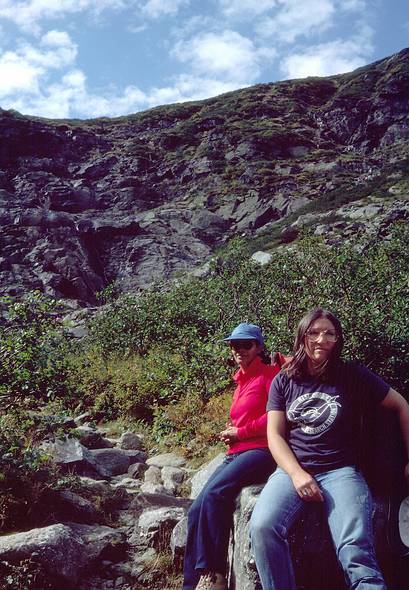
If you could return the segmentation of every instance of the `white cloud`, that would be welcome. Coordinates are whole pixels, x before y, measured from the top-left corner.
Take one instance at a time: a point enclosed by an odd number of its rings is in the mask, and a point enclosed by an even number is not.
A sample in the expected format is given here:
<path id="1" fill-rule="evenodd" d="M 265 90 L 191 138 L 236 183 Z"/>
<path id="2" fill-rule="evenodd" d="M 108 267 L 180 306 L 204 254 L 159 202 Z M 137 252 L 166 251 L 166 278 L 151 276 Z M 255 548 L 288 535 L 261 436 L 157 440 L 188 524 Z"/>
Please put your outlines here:
<path id="1" fill-rule="evenodd" d="M 34 34 L 40 34 L 41 28 L 39 23 L 43 20 L 61 18 L 67 15 L 85 11 L 89 11 L 97 15 L 101 14 L 105 9 L 114 10 L 119 10 L 134 5 L 135 0 L 16 0 L 0 0 L 0 17 L 11 21 L 26 32 Z"/>
<path id="2" fill-rule="evenodd" d="M 148 106 L 154 106 L 158 104 L 163 104 L 175 102 L 181 102 L 193 100 L 199 100 L 224 93 L 232 90 L 237 89 L 237 85 L 232 82 L 222 81 L 217 79 L 186 74 L 182 74 L 176 78 L 172 86 L 161 88 L 153 88 L 146 97 Z"/>
<path id="3" fill-rule="evenodd" d="M 370 33 L 370 29 L 363 30 L 363 38 L 358 40 L 338 40 L 310 47 L 302 51 L 290 55 L 283 59 L 280 68 L 286 78 L 301 78 L 309 76 L 325 76 L 339 74 L 351 71 L 366 64 L 369 56 L 372 50 L 372 46 L 369 39 Z"/>
<path id="4" fill-rule="evenodd" d="M 189 71 L 173 77 L 169 83 L 143 91 L 135 85 L 129 85 L 122 89 L 113 87 L 98 94 L 89 87 L 86 75 L 76 65 L 77 47 L 66 31 L 50 30 L 41 36 L 36 43 L 21 42 L 13 51 L 0 52 L 0 96 L 2 107 L 16 109 L 23 113 L 53 118 L 113 116 L 122 115 L 166 103 L 201 99 L 220 94 L 251 83 L 260 68 L 259 61 L 271 57 L 271 52 L 266 48 L 259 49 L 248 39 L 232 31 L 224 31 L 221 35 L 204 34 L 183 44 L 179 43 L 175 54 L 180 61 L 187 63 Z"/>
<path id="5" fill-rule="evenodd" d="M 79 70 L 73 70 L 64 76 L 59 84 L 54 84 L 48 88 L 47 93 L 51 102 L 51 106 L 47 106 L 47 117 L 67 117 L 72 116 L 72 112 L 77 112 L 83 117 L 95 117 L 107 115 L 111 116 L 122 115 L 134 111 L 139 110 L 142 104 L 146 103 L 146 95 L 136 87 L 127 86 L 122 94 L 111 93 L 105 96 L 98 95 L 91 93 L 87 90 L 86 79 L 85 75 Z M 49 114 L 52 110 L 55 114 Z"/>
<path id="6" fill-rule="evenodd" d="M 219 3 L 222 13 L 227 17 L 246 19 L 263 14 L 277 5 L 277 0 L 219 0 Z"/>
<path id="7" fill-rule="evenodd" d="M 202 15 L 195 15 L 178 21 L 176 26 L 172 26 L 170 30 L 170 37 L 182 40 L 192 35 L 202 33 L 207 30 L 208 32 L 218 26 L 213 17 Z"/>
<path id="8" fill-rule="evenodd" d="M 175 57 L 184 63 L 188 63 L 195 74 L 200 76 L 221 77 L 226 81 L 247 84 L 256 79 L 260 72 L 262 59 L 275 57 L 275 51 L 265 47 L 257 49 L 251 40 L 234 31 L 226 30 L 221 33 L 203 33 L 188 41 L 179 41 L 172 52 Z"/>
<path id="9" fill-rule="evenodd" d="M 39 92 L 40 84 L 46 78 L 49 70 L 70 66 L 75 60 L 77 49 L 67 33 L 59 31 L 51 31 L 42 37 L 39 48 L 29 44 L 22 44 L 14 51 L 8 51 L 0 54 L 0 97 L 7 97 L 17 92 L 25 94 L 35 94 Z"/>
<path id="10" fill-rule="evenodd" d="M 65 18 L 80 13 L 88 13 L 95 17 L 100 17 L 105 11 L 129 11 L 130 18 L 137 16 L 138 20 L 142 17 L 149 19 L 154 19 L 164 16 L 175 16 L 183 6 L 188 5 L 191 0 L 0 0 L 0 18 L 11 21 L 27 34 L 40 35 L 45 21 Z M 128 30 L 136 32 L 143 30 L 144 24 L 130 24 Z"/>
<path id="11" fill-rule="evenodd" d="M 196 10 L 183 18 L 173 19 L 173 28 L 169 27 L 167 37 L 161 36 L 161 49 L 177 41 L 169 56 L 178 61 L 180 73 L 142 89 L 132 82 L 119 88 L 114 85 L 98 92 L 91 86 L 85 72 L 78 68 L 77 60 L 78 48 L 66 31 L 42 29 L 47 21 L 65 17 L 69 26 L 81 27 L 80 22 L 69 17 L 82 12 L 82 24 L 89 24 L 85 17 L 115 10 L 128 10 L 127 32 L 140 33 L 160 17 L 175 17 L 184 7 L 195 4 L 189 0 L 0 0 L 0 18 L 11 20 L 24 32 L 37 35 L 32 43 L 27 41 L 4 39 L 4 51 L 0 51 L 0 103 L 3 108 L 12 108 L 27 113 L 56 118 L 77 117 L 117 116 L 167 103 L 202 99 L 253 84 L 277 57 L 276 45 L 282 57 L 280 67 L 286 77 L 303 77 L 309 75 L 326 75 L 343 72 L 363 65 L 371 54 L 371 31 L 355 18 L 351 25 L 361 36 L 347 40 L 340 39 L 326 43 L 323 34 L 337 22 L 336 17 L 348 18 L 348 13 L 361 11 L 368 0 L 212 0 L 213 12 Z M 256 22 L 258 35 L 251 36 L 249 27 L 233 31 L 233 20 L 252 26 Z M 316 37 L 305 50 L 301 49 L 301 43 L 315 33 Z"/>
<path id="12" fill-rule="evenodd" d="M 210 72 L 205 75 L 201 73 L 182 74 L 175 77 L 170 84 L 162 87 L 154 87 L 145 92 L 133 85 L 129 85 L 122 90 L 112 87 L 99 95 L 88 88 L 86 75 L 76 65 L 77 48 L 67 33 L 63 31 L 52 30 L 43 35 L 36 45 L 26 43 L 22 44 L 14 51 L 7 51 L 0 55 L 0 96 L 2 107 L 18 110 L 23 113 L 52 118 L 118 116 L 166 103 L 202 99 L 235 89 L 241 84 L 236 80 L 221 80 Z M 219 75 L 237 64 L 237 55 L 233 53 L 219 66 L 214 68 Z M 249 42 L 241 44 L 238 55 L 251 61 L 253 47 Z M 207 44 L 199 47 L 202 51 L 203 68 L 206 56 L 214 57 Z"/>
<path id="13" fill-rule="evenodd" d="M 20 47 L 20 53 L 28 63 L 42 66 L 45 68 L 59 68 L 70 65 L 74 62 L 77 55 L 77 47 L 72 41 L 66 32 L 53 30 L 45 34 L 40 41 L 40 49 L 36 48 L 30 44 L 25 44 Z"/>
<path id="14" fill-rule="evenodd" d="M 148 0 L 145 4 L 141 6 L 142 13 L 147 16 L 153 18 L 157 18 L 161 16 L 173 16 L 177 14 L 182 7 L 189 4 L 190 0 Z"/>
<path id="15" fill-rule="evenodd" d="M 134 34 L 138 34 L 143 32 L 147 29 L 147 25 L 146 24 L 136 25 L 131 24 L 127 26 L 127 31 Z"/>
<path id="16" fill-rule="evenodd" d="M 287 43 L 293 43 L 295 39 L 301 36 L 308 36 L 314 33 L 321 33 L 332 25 L 335 12 L 334 0 L 278 0 L 280 7 L 274 16 L 265 18 L 258 24 L 257 29 L 258 34 L 263 37 L 272 37 L 277 40 Z"/>
<path id="17" fill-rule="evenodd" d="M 113 91 L 104 95 L 94 94 L 87 89 L 87 82 L 84 73 L 79 70 L 72 70 L 62 77 L 60 81 L 40 89 L 39 85 L 31 94 L 24 95 L 20 93 L 17 99 L 5 100 L 2 104 L 3 108 L 12 108 L 23 113 L 28 113 L 50 118 L 68 118 L 73 116 L 87 118 L 91 118 L 103 116 L 120 116 L 162 104 L 198 100 L 217 95 L 238 88 L 235 84 L 220 81 L 215 79 L 184 74 L 177 77 L 172 85 L 162 87 L 152 88 L 146 93 L 134 86 L 127 86 L 122 93 Z"/>
<path id="18" fill-rule="evenodd" d="M 31 93 L 25 95 L 20 92 L 17 98 L 13 97 L 2 101 L 3 108 L 12 108 L 21 112 L 52 118 L 68 118 L 74 116 L 89 118 L 107 115 L 112 116 L 127 114 L 148 106 L 147 96 L 137 88 L 130 86 L 125 89 L 122 94 L 116 94 L 112 92 L 104 96 L 94 94 L 87 89 L 86 77 L 82 71 L 73 69 L 61 77 L 60 81 L 46 85 L 33 87 Z"/>
<path id="19" fill-rule="evenodd" d="M 14 52 L 9 51 L 1 55 L 0 60 L 0 99 L 15 92 L 38 92 L 38 80 L 43 72 L 42 67 L 29 62 L 22 56 Z"/>
<path id="20" fill-rule="evenodd" d="M 342 11 L 351 12 L 359 11 L 361 12 L 367 8 L 367 4 L 366 0 L 342 0 L 342 1 L 339 6 Z"/>

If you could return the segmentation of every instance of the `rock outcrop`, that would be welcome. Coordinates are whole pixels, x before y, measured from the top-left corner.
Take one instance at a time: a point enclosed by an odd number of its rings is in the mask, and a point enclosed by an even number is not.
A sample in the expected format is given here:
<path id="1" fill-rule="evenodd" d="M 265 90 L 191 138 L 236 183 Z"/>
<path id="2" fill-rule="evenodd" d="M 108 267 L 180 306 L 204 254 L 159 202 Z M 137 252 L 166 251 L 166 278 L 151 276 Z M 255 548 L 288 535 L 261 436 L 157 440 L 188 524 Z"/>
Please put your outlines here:
<path id="1" fill-rule="evenodd" d="M 139 582 L 143 585 L 155 579 L 156 563 L 162 552 L 170 553 L 172 531 L 185 516 L 192 500 L 178 496 L 180 487 L 190 474 L 183 458 L 173 453 L 155 455 L 149 458 L 142 449 L 143 437 L 133 432 L 125 432 L 117 439 L 109 439 L 103 431 L 86 422 L 78 426 L 62 439 L 50 440 L 41 445 L 41 451 L 64 470 L 78 475 L 74 489 L 50 490 L 42 496 L 35 508 L 38 522 L 52 520 L 57 522 L 23 532 L 4 535 L 0 540 L 0 567 L 13 567 L 28 561 L 27 571 L 34 566 L 40 569 L 49 589 L 66 588 L 76 590 L 129 590 L 136 587 Z M 155 484 L 150 486 L 149 469 L 157 470 Z M 178 556 L 179 564 L 185 541 L 183 537 Z M 66 423 L 73 425 L 83 423 L 81 418 Z"/>
<path id="2" fill-rule="evenodd" d="M 77 438 L 69 437 L 43 445 L 42 449 L 60 465 L 80 475 L 74 489 L 50 490 L 36 508 L 39 520 L 44 521 L 52 515 L 54 522 L 23 532 L 5 535 L 0 538 L 0 567 L 12 567 L 29 560 L 32 567 L 40 568 L 48 590 L 55 590 L 62 587 L 75 590 L 126 590 L 162 586 L 165 572 L 161 571 L 160 560 L 167 555 L 174 576 L 181 572 L 187 532 L 187 511 L 207 480 L 223 459 L 222 453 L 194 473 L 183 458 L 173 452 L 148 457 L 141 448 L 142 437 L 132 432 L 126 432 L 116 439 L 109 439 L 102 430 L 87 423 L 77 428 L 76 435 L 86 427 L 88 437 L 93 432 L 92 447 L 98 439 L 101 448 L 87 449 Z M 343 585 L 321 507 L 316 505 L 293 530 L 290 543 L 299 588 L 306 590 L 344 590 Z M 403 542 L 407 543 L 408 501 L 403 502 L 399 516 L 396 510 L 394 530 L 388 527 L 388 513 L 392 512 L 384 496 L 377 496 L 373 519 L 378 550 L 391 590 L 403 590 L 408 575 L 409 561 L 398 555 L 409 551 Z M 249 519 L 262 485 L 244 488 L 237 500 L 229 552 L 229 590 L 261 590 L 249 542 Z M 181 497 L 181 485 L 191 488 L 191 498 Z M 397 534 L 398 517 L 401 524 L 401 541 Z M 396 554 L 389 549 L 392 542 Z"/>
<path id="3" fill-rule="evenodd" d="M 299 218 L 305 226 L 307 213 L 314 213 L 308 222 L 321 235 L 360 233 L 370 224 L 376 235 L 384 236 L 394 219 L 407 220 L 409 116 L 408 75 L 409 49 L 346 75 L 259 85 L 204 101 L 157 108 L 128 117 L 83 121 L 55 121 L 20 116 L 14 112 L 0 111 L 0 225 L 0 281 L 2 294 L 18 295 L 33 288 L 70 301 L 74 307 L 96 304 L 96 294 L 113 281 L 121 291 L 133 291 L 201 265 L 213 250 L 234 235 L 264 231 L 267 238 Z M 339 208 L 361 197 L 366 212 L 351 219 L 351 211 Z M 384 210 L 381 226 L 375 220 L 373 201 Z M 320 217 L 317 224 L 315 213 L 336 211 L 337 220 Z"/>

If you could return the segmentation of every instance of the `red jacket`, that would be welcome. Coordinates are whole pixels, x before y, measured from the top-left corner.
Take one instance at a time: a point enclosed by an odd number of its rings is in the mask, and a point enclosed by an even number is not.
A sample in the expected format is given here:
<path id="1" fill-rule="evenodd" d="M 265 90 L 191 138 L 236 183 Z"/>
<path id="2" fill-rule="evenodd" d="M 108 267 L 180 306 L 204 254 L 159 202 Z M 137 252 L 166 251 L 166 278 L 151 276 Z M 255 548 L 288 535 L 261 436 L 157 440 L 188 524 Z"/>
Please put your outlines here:
<path id="1" fill-rule="evenodd" d="M 231 424 L 238 428 L 238 441 L 233 443 L 228 450 L 228 454 L 239 452 L 251 449 L 268 447 L 266 431 L 267 421 L 266 405 L 270 386 L 273 379 L 281 369 L 281 365 L 285 362 L 284 356 L 278 353 L 278 361 L 272 365 L 265 365 L 258 356 L 244 372 L 241 368 L 233 377 L 237 384 L 230 410 Z"/>

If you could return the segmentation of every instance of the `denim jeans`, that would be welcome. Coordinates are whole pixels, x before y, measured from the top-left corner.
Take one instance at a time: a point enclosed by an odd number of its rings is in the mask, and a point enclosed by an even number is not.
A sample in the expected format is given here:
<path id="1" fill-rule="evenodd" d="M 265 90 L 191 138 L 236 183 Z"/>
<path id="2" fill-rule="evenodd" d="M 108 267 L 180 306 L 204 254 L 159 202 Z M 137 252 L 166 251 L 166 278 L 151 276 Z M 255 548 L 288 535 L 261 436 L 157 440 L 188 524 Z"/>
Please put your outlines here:
<path id="1" fill-rule="evenodd" d="M 206 569 L 220 573 L 224 575 L 226 571 L 228 544 L 236 498 L 243 487 L 255 484 L 264 483 L 275 467 L 271 454 L 267 448 L 261 448 L 246 451 L 226 456 L 225 460 L 214 472 L 199 495 L 192 504 L 188 514 L 188 532 L 184 563 L 184 579 L 183 590 L 194 590 L 200 578 L 200 570 Z"/>
<path id="2" fill-rule="evenodd" d="M 376 560 L 373 543 L 372 520 L 372 499 L 366 483 L 361 474 L 353 467 L 348 466 L 316 475 L 315 477 L 324 497 L 324 508 L 338 559 L 342 567 L 349 588 L 355 590 L 386 590 L 385 583 Z M 263 590 L 296 590 L 295 581 L 288 544 L 288 534 L 291 527 L 308 505 L 298 495 L 289 476 L 283 470 L 278 468 L 268 481 L 256 503 L 250 523 L 252 549 L 261 581 Z"/>

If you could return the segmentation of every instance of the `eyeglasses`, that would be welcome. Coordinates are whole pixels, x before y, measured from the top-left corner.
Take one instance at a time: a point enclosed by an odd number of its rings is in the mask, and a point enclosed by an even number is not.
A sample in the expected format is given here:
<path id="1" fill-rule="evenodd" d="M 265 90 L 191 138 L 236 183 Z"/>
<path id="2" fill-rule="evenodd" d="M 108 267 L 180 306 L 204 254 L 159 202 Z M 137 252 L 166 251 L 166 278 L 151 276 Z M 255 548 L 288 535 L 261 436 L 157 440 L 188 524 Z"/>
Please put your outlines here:
<path id="1" fill-rule="evenodd" d="M 327 330 L 323 331 L 315 330 L 307 330 L 306 335 L 307 339 L 313 342 L 317 342 L 320 337 L 321 336 L 330 342 L 335 342 L 338 340 L 338 336 L 335 331 Z"/>
<path id="2" fill-rule="evenodd" d="M 253 340 L 248 339 L 244 339 L 242 340 L 238 339 L 236 340 L 231 340 L 230 343 L 230 347 L 235 350 L 243 349 L 245 350 L 249 350 L 257 343 Z"/>

